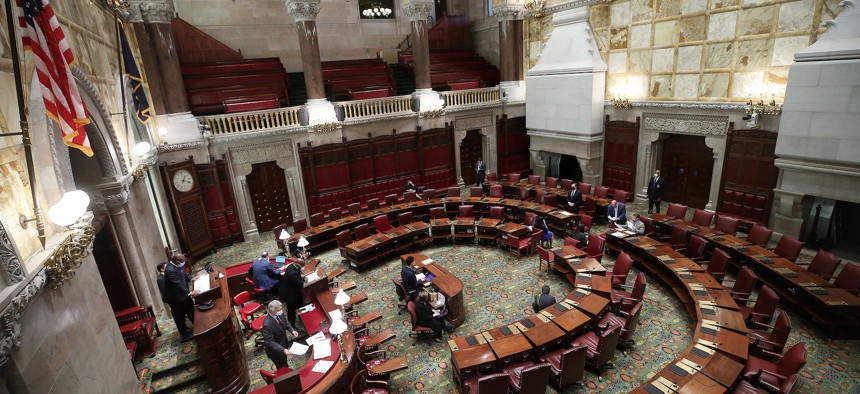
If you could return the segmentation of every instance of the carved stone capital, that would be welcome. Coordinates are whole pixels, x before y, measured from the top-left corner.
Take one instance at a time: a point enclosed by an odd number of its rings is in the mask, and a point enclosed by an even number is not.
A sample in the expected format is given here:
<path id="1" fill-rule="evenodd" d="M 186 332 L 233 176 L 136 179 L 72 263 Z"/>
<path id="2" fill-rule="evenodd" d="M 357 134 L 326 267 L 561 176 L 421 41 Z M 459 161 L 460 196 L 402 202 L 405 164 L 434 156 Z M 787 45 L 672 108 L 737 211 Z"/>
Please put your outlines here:
<path id="1" fill-rule="evenodd" d="M 427 20 L 427 16 L 433 11 L 434 5 L 433 0 L 404 0 L 401 7 L 404 13 L 406 14 L 410 21 L 422 21 Z"/>
<path id="2" fill-rule="evenodd" d="M 131 182 L 124 182 L 116 186 L 96 191 L 92 200 L 97 207 L 113 212 L 122 208 L 127 204 L 129 198 Z"/>
<path id="3" fill-rule="evenodd" d="M 44 269 L 37 274 L 33 278 L 12 300 L 8 305 L 0 314 L 0 333 L 2 333 L 2 337 L 0 337 L 0 368 L 10 359 L 13 350 L 19 346 L 21 337 L 22 330 L 20 322 L 23 314 L 32 302 L 34 298 L 40 294 L 45 287 L 46 281 L 46 275 Z"/>
<path id="4" fill-rule="evenodd" d="M 125 20 L 135 23 L 170 23 L 175 14 L 175 10 L 173 0 L 130 0 L 126 15 L 123 15 Z"/>
<path id="5" fill-rule="evenodd" d="M 523 15 L 524 5 L 520 3 L 505 3 L 493 6 L 493 13 L 499 21 L 503 21 L 516 20 L 523 19 Z"/>
<path id="6" fill-rule="evenodd" d="M 0 265 L 6 272 L 13 284 L 21 282 L 25 277 L 20 260 L 19 259 L 13 243 L 2 222 L 0 222 Z"/>
<path id="7" fill-rule="evenodd" d="M 320 0 L 288 0 L 286 3 L 289 14 L 294 17 L 297 22 L 308 21 L 315 21 L 317 16 L 321 9 Z"/>

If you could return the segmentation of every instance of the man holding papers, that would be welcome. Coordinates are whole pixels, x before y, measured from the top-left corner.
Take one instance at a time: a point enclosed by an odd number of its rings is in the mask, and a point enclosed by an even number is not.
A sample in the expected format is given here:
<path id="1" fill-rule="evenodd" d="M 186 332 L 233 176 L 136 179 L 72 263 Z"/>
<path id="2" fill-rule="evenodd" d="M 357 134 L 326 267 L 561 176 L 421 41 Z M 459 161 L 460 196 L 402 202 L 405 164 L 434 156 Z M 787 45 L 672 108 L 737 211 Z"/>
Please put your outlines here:
<path id="1" fill-rule="evenodd" d="M 268 312 L 263 324 L 261 333 L 264 339 L 264 346 L 266 354 L 273 362 L 276 368 L 288 367 L 288 355 L 292 353 L 288 350 L 287 331 L 295 337 L 299 334 L 288 321 L 283 317 L 283 306 L 280 301 L 274 300 L 269 303 L 267 308 Z"/>
<path id="2" fill-rule="evenodd" d="M 643 222 L 641 221 L 641 217 L 639 213 L 633 215 L 633 221 L 628 223 L 628 227 L 638 235 L 644 235 L 645 231 L 645 227 Z"/>
<path id="3" fill-rule="evenodd" d="M 626 224 L 626 205 L 615 200 L 612 200 L 610 204 L 607 208 L 607 216 L 610 223 L 613 223 L 617 226 L 622 226 Z"/>

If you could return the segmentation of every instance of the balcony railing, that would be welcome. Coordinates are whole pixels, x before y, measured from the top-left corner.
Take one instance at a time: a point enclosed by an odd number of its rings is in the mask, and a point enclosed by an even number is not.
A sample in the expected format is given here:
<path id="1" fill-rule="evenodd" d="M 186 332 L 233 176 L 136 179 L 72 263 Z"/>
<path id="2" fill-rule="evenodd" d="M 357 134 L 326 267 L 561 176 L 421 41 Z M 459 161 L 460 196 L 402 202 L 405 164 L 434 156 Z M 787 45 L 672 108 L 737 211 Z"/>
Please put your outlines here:
<path id="1" fill-rule="evenodd" d="M 352 119 L 408 113 L 413 112 L 412 105 L 412 96 L 409 95 L 391 97 L 350 101 L 334 103 L 343 109 L 343 116 L 345 121 Z"/>
<path id="2" fill-rule="evenodd" d="M 199 117 L 199 122 L 204 125 L 208 126 L 213 136 L 237 133 L 257 131 L 295 126 L 300 126 L 299 113 L 301 107 L 288 107 L 269 110 L 217 115 Z"/>
<path id="3" fill-rule="evenodd" d="M 500 98 L 500 90 L 496 87 L 489 88 L 484 88 L 464 90 L 439 92 L 445 103 L 446 108 L 476 105 L 481 104 L 489 104 L 499 102 Z"/>

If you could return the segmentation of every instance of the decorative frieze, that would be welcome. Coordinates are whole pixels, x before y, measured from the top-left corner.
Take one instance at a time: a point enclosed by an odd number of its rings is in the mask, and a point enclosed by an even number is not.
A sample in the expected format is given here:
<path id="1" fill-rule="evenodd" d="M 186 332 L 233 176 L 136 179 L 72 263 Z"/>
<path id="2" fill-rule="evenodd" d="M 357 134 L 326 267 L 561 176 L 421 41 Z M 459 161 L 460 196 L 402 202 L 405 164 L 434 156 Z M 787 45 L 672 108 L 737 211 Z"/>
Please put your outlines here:
<path id="1" fill-rule="evenodd" d="M 404 13 L 406 14 L 410 21 L 422 21 L 427 19 L 427 18 L 433 10 L 434 6 L 433 0 L 404 0 L 401 7 Z"/>
<path id="2" fill-rule="evenodd" d="M 229 148 L 229 156 L 233 166 L 234 172 L 238 176 L 243 176 L 251 173 L 253 164 L 275 160 L 278 166 L 285 169 L 296 164 L 293 158 L 293 143 L 290 139 L 275 143 L 267 142 L 233 147 Z"/>
<path id="3" fill-rule="evenodd" d="M 486 115 L 482 116 L 478 116 L 465 118 L 459 118 L 455 120 L 455 129 L 459 131 L 464 130 L 481 129 L 485 127 L 489 127 L 493 126 L 493 119 L 492 115 Z"/>
<path id="4" fill-rule="evenodd" d="M 0 313 L 0 343 L 0 368 L 10 359 L 13 350 L 19 346 L 22 333 L 21 323 L 21 318 L 32 302 L 43 290 L 47 281 L 45 270 L 44 269 L 37 274 L 33 278 L 18 294 L 14 296 L 9 304 Z"/>
<path id="5" fill-rule="evenodd" d="M 172 0 L 129 0 L 129 7 L 124 10 L 121 15 L 124 20 L 134 23 L 170 23 L 175 13 L 174 5 Z"/>
<path id="6" fill-rule="evenodd" d="M 723 116 L 690 115 L 674 114 L 652 113 L 643 113 L 643 119 L 644 129 L 650 131 L 677 133 L 704 135 L 726 135 L 729 123 L 729 116 Z"/>
<path id="7" fill-rule="evenodd" d="M 180 143 L 168 144 L 159 145 L 157 148 L 158 153 L 174 152 L 177 151 L 193 149 L 208 146 L 209 142 L 206 140 L 202 140 L 200 141 L 196 141 Z"/>
<path id="8" fill-rule="evenodd" d="M 658 108 L 681 109 L 711 110 L 728 111 L 744 111 L 746 107 L 746 104 L 736 103 L 702 102 L 685 102 L 663 101 L 632 101 L 631 106 L 635 108 Z M 613 106 L 610 100 L 605 100 L 604 104 L 605 108 Z"/>
<path id="9" fill-rule="evenodd" d="M 13 284 L 21 282 L 25 277 L 21 264 L 11 239 L 2 222 L 0 222 L 0 263 Z"/>
<path id="10" fill-rule="evenodd" d="M 493 13 L 499 21 L 507 21 L 514 20 L 523 19 L 523 15 L 524 5 L 520 3 L 508 1 L 501 4 L 493 6 Z"/>
<path id="11" fill-rule="evenodd" d="M 288 0 L 287 3 L 288 13 L 295 18 L 296 22 L 311 21 L 315 21 L 320 11 L 320 0 Z"/>

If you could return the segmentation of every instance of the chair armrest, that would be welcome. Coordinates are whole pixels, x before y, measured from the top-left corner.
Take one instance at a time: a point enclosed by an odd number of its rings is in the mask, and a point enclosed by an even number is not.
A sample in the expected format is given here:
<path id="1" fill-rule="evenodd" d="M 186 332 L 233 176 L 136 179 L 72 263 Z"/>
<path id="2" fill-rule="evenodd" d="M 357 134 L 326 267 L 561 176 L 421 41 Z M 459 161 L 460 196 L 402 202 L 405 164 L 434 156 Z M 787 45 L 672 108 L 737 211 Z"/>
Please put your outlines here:
<path id="1" fill-rule="evenodd" d="M 810 263 L 795 263 L 796 265 L 801 266 L 807 266 L 811 265 L 811 261 Z"/>
<path id="2" fill-rule="evenodd" d="M 781 360 L 782 356 L 782 354 L 777 353 L 769 351 L 763 349 L 759 349 L 762 353 L 768 356 L 777 361 Z"/>
<path id="3" fill-rule="evenodd" d="M 631 298 L 626 297 L 622 296 L 621 295 L 622 301 L 622 302 L 626 301 L 630 301 L 633 303 L 642 301 L 641 299 Z"/>
<path id="4" fill-rule="evenodd" d="M 382 359 L 386 357 L 386 350 L 382 349 L 379 350 L 378 350 L 366 352 L 363 353 L 367 356 L 374 356 L 370 358 L 379 358 L 381 354 Z"/>
<path id="5" fill-rule="evenodd" d="M 620 285 L 620 287 L 625 288 L 632 289 L 633 287 L 633 285 L 629 285 L 624 284 Z"/>
<path id="6" fill-rule="evenodd" d="M 758 370 L 762 372 L 762 373 L 770 375 L 776 377 L 781 381 L 787 379 L 788 377 L 778 374 L 777 373 L 762 369 Z M 765 383 L 767 382 L 763 382 L 761 383 Z"/>
<path id="7" fill-rule="evenodd" d="M 366 380 L 367 385 L 373 385 L 384 386 L 382 387 L 373 387 L 376 388 L 383 388 L 387 390 L 390 384 L 386 381 L 370 380 Z"/>
<path id="8" fill-rule="evenodd" d="M 366 326 L 366 327 L 359 329 L 354 330 L 354 335 L 357 339 L 358 338 L 358 334 L 363 332 L 367 332 L 369 329 L 370 328 Z"/>
<path id="9" fill-rule="evenodd" d="M 772 330 L 772 329 L 776 328 L 772 325 L 767 324 L 760 322 L 757 323 L 757 325 L 762 327 L 766 327 Z"/>
<path id="10" fill-rule="evenodd" d="M 630 313 L 626 311 L 621 310 L 617 312 L 619 313 L 618 314 L 627 318 L 631 317 L 630 316 Z"/>
<path id="11" fill-rule="evenodd" d="M 757 342 L 760 343 L 764 343 L 778 347 L 780 346 L 784 346 L 784 344 L 781 344 L 766 340 L 765 339 L 757 338 Z"/>

